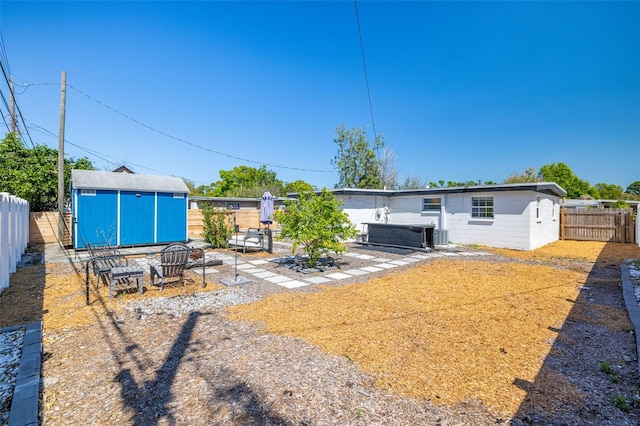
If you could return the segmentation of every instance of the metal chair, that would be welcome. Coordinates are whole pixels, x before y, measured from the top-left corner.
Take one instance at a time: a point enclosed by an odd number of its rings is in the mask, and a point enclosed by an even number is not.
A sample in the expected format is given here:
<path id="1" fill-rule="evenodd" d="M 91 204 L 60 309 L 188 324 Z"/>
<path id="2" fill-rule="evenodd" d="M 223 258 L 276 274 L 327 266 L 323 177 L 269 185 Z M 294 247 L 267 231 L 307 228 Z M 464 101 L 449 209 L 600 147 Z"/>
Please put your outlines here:
<path id="1" fill-rule="evenodd" d="M 158 275 L 158 284 L 161 291 L 167 279 L 172 279 L 175 281 L 182 282 L 186 288 L 184 280 L 184 273 L 192 249 L 183 243 L 172 243 L 161 251 L 160 256 L 160 261 L 149 261 L 150 268 L 151 284 L 154 285 L 155 276 Z"/>

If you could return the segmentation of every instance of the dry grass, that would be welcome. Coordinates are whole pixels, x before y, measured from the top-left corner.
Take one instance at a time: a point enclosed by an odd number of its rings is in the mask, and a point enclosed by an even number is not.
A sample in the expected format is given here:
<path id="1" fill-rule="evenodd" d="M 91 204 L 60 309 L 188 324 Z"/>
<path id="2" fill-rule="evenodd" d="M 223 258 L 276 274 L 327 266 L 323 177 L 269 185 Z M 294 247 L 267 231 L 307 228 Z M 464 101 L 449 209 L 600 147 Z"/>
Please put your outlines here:
<path id="1" fill-rule="evenodd" d="M 357 284 L 322 288 L 318 293 L 288 292 L 275 295 L 253 304 L 229 308 L 228 313 L 233 320 L 246 320 L 263 324 L 265 332 L 305 339 L 330 354 L 348 359 L 375 377 L 380 387 L 401 395 L 428 400 L 448 406 L 461 402 L 478 400 L 496 412 L 513 416 L 527 394 L 518 383 L 546 380 L 555 385 L 539 403 L 553 405 L 553 400 L 580 401 L 581 395 L 563 376 L 541 367 L 570 311 L 573 318 L 617 330 L 626 330 L 631 326 L 625 311 L 608 306 L 575 303 L 582 287 L 588 279 L 589 269 L 563 268 L 567 262 L 576 261 L 616 266 L 628 258 L 640 258 L 640 248 L 636 245 L 559 241 L 531 252 L 482 248 L 506 258 L 514 258 L 524 262 L 460 259 L 437 260 Z M 95 277 L 91 277 L 91 306 L 85 304 L 84 271 L 74 272 L 60 265 L 24 267 L 0 299 L 0 327 L 42 318 L 46 332 L 82 327 L 108 315 L 118 315 L 130 301 L 146 298 L 216 290 L 220 285 L 210 283 L 202 290 L 199 276 L 192 275 L 186 290 L 182 286 L 166 287 L 163 292 L 149 285 L 143 297 L 133 291 L 109 300 L 107 287 L 95 288 Z"/>
<path id="2" fill-rule="evenodd" d="M 134 289 L 118 292 L 114 298 L 109 297 L 108 287 L 102 284 L 96 286 L 97 278 L 90 274 L 90 306 L 86 305 L 86 291 L 84 270 L 74 270 L 68 264 L 50 264 L 24 267 L 11 278 L 11 286 L 3 291 L 0 300 L 0 327 L 43 320 L 43 330 L 50 331 L 82 327 L 106 316 L 119 315 L 131 301 L 154 297 L 169 297 L 179 295 L 218 290 L 222 288 L 220 284 L 208 282 L 205 288 L 202 287 L 201 276 L 190 271 L 186 273 L 186 288 L 181 285 L 166 285 L 162 292 L 155 286 L 145 285 L 145 291 L 142 296 Z M 147 276 L 144 281 L 148 283 Z"/>
<path id="3" fill-rule="evenodd" d="M 549 329 L 560 327 L 574 305 L 569 300 L 574 300 L 586 278 L 586 274 L 546 266 L 466 260 L 453 262 L 441 260 L 366 283 L 337 288 L 327 288 L 316 294 L 281 294 L 251 305 L 229 308 L 233 318 L 264 322 L 266 332 L 304 338 L 334 355 L 348 357 L 366 371 L 375 375 L 380 386 L 407 396 L 449 404 L 477 398 L 496 411 L 514 414 L 527 393 L 513 384 L 516 378 L 533 382 L 557 334 Z"/>
<path id="4" fill-rule="evenodd" d="M 526 260 L 552 261 L 555 260 L 575 260 L 580 261 L 606 263 L 614 265 L 618 265 L 623 261 L 630 258 L 640 258 L 640 246 L 632 244 L 623 244 L 589 241 L 574 241 L 560 240 L 532 251 L 521 251 L 517 250 L 489 248 L 483 247 L 485 250 L 508 257 L 517 259 Z"/>

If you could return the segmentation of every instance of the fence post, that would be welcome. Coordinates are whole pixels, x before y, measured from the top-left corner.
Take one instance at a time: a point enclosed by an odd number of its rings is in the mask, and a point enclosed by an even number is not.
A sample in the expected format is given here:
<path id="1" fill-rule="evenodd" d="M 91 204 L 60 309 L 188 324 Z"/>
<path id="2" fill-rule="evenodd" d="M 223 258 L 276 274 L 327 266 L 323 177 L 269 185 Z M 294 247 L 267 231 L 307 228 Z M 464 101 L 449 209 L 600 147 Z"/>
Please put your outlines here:
<path id="1" fill-rule="evenodd" d="M 28 243 L 29 211 L 29 203 L 25 200 L 1 191 L 0 196 L 0 292 L 10 284 L 10 275 L 16 271 L 17 263 L 20 261 Z"/>
<path id="2" fill-rule="evenodd" d="M 8 214 L 9 210 L 9 194 L 2 192 L 0 195 L 0 292 L 5 288 L 9 286 L 9 280 L 10 272 L 8 236 L 9 228 Z"/>

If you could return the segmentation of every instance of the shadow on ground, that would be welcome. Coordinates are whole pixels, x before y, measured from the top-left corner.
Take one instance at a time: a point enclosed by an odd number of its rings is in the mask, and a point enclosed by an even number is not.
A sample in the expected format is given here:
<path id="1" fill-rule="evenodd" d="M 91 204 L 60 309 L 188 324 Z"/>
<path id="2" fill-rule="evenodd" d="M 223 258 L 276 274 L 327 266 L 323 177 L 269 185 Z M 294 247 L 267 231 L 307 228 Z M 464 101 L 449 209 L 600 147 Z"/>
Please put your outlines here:
<path id="1" fill-rule="evenodd" d="M 637 358 L 633 329 L 624 304 L 620 274 L 620 253 L 624 251 L 619 243 L 607 243 L 590 271 L 586 280 L 579 293 L 567 318 L 560 329 L 548 328 L 558 334 L 534 382 L 518 379 L 514 383 L 528 393 L 515 416 L 513 424 L 541 425 L 574 424 L 578 420 L 584 425 L 619 424 L 640 424 L 640 408 L 632 403 L 632 399 L 638 392 Z M 605 393 L 596 394 L 583 392 L 588 383 L 596 383 L 601 382 L 599 389 L 607 389 Z M 602 372 L 602 365 L 611 366 L 613 373 Z M 636 247 L 629 247 L 629 253 L 638 253 Z"/>
<path id="2" fill-rule="evenodd" d="M 10 286 L 4 289 L 0 295 L 0 327 L 4 327 L 35 322 L 43 320 L 43 309 L 44 291 L 46 283 L 46 277 L 44 259 L 44 245 L 29 245 L 17 267 L 16 272 L 10 277 Z"/>

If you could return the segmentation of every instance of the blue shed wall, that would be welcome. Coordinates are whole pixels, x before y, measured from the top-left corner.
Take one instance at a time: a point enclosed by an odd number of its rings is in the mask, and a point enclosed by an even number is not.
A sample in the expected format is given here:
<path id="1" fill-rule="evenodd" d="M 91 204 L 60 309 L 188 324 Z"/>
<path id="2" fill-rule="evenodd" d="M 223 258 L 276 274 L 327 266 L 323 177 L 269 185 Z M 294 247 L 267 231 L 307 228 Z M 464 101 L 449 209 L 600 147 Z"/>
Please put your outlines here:
<path id="1" fill-rule="evenodd" d="M 174 193 L 157 193 L 157 241 L 161 243 L 177 241 L 187 241 L 187 199 L 186 194 L 180 198 L 174 198 Z"/>
<path id="2" fill-rule="evenodd" d="M 73 215 L 76 221 L 75 225 L 74 244 L 76 248 L 85 248 L 87 242 L 96 245 L 102 245 L 106 244 L 113 245 L 117 245 L 117 239 L 118 191 L 112 190 L 97 190 L 94 195 L 82 194 L 82 190 L 74 190 L 74 197 L 75 203 L 73 207 Z"/>
<path id="3" fill-rule="evenodd" d="M 94 195 L 83 194 L 81 189 L 74 188 L 72 194 L 72 210 L 75 223 L 73 229 L 73 243 L 75 248 L 86 248 L 86 242 L 98 245 L 140 245 L 181 241 L 187 241 L 187 196 L 175 197 L 173 193 L 106 190 L 95 190 Z"/>
<path id="4" fill-rule="evenodd" d="M 155 215 L 155 193 L 151 192 L 140 192 L 120 191 L 120 228 L 119 245 L 134 245 L 154 243 Z"/>

